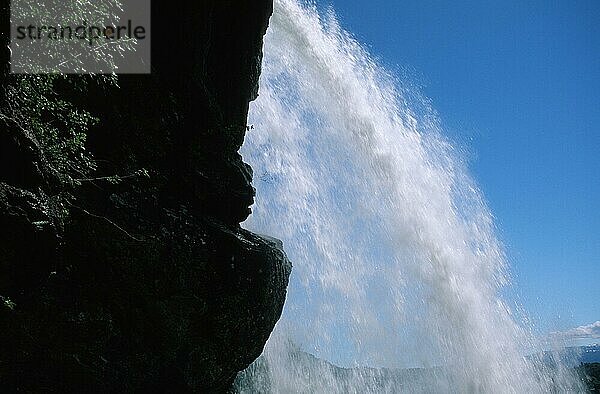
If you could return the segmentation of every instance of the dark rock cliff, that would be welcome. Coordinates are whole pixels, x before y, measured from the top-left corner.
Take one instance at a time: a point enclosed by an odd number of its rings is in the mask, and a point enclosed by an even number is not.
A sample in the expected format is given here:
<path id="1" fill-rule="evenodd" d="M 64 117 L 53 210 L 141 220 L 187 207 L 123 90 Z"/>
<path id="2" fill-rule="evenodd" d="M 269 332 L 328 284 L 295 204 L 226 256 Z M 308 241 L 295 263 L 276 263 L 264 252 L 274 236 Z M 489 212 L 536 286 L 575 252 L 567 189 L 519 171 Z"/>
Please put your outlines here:
<path id="1" fill-rule="evenodd" d="M 52 94 L 99 119 L 87 132 L 86 153 L 90 153 L 92 170 L 65 177 L 52 155 L 57 153 L 35 133 L 8 117 L 0 119 L 0 381 L 3 392 L 226 392 L 237 374 L 258 357 L 282 310 L 291 266 L 278 242 L 243 230 L 238 224 L 248 216 L 253 199 L 252 172 L 237 152 L 243 141 L 249 102 L 257 96 L 263 38 L 272 9 L 272 0 L 246 2 L 217 0 L 175 2 L 153 1 L 152 75 L 119 76 L 118 86 L 98 78 L 78 76 L 52 79 Z M 2 108 L 12 107 L 9 92 L 17 77 L 6 74 L 7 4 L 2 2 Z M 79 168 L 68 160 L 64 168 Z M 28 80 L 35 87 L 38 79 Z"/>

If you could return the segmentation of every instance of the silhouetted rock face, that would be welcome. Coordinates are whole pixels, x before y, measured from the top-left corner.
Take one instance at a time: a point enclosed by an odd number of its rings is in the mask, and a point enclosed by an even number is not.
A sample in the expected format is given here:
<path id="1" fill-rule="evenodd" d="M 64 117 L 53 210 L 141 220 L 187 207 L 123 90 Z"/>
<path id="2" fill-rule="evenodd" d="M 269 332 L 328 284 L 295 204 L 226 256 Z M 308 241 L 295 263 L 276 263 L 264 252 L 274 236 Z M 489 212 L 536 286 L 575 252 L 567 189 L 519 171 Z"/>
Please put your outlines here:
<path id="1" fill-rule="evenodd" d="M 272 9 L 271 0 L 247 2 L 220 0 L 189 1 L 177 2 L 153 1 L 153 74 L 120 76 L 118 88 L 91 78 L 74 77 L 57 85 L 61 97 L 82 107 L 101 120 L 88 134 L 88 146 L 99 167 L 81 186 L 65 184 L 49 167 L 38 144 L 5 123 L 0 124 L 1 153 L 0 194 L 0 387 L 7 390 L 64 392 L 226 392 L 237 374 L 259 356 L 282 310 L 291 266 L 278 242 L 241 229 L 239 223 L 247 217 L 253 200 L 252 172 L 237 152 L 243 141 L 249 102 L 256 97 L 263 38 Z M 108 182 L 101 177 L 122 176 L 121 182 Z M 150 176 L 128 176 L 144 168 Z M 10 75 L 2 83 L 10 83 Z"/>

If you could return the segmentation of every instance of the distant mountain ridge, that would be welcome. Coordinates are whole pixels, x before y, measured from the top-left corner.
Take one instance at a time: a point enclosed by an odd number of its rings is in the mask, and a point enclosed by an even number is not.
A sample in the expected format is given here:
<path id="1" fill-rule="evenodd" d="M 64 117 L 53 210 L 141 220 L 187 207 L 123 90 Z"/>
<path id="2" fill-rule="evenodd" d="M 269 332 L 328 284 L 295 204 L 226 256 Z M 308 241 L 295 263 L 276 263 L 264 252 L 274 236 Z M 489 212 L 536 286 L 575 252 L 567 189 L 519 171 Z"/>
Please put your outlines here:
<path id="1" fill-rule="evenodd" d="M 600 344 L 595 344 L 597 345 L 583 346 L 578 348 L 581 349 L 581 354 L 580 358 L 582 363 L 600 363 Z"/>
<path id="2" fill-rule="evenodd" d="M 557 354 L 556 352 L 550 351 L 546 351 L 542 353 L 542 360 L 549 364 L 554 364 L 557 358 L 570 367 L 574 367 L 583 364 L 600 363 L 600 344 L 596 344 L 594 345 L 570 347 L 565 348 Z"/>
<path id="3" fill-rule="evenodd" d="M 351 392 L 351 388 L 359 381 L 370 393 L 385 392 L 416 392 L 420 393 L 439 392 L 445 392 L 453 383 L 452 378 L 443 367 L 398 369 L 361 367 L 355 368 L 343 368 L 305 352 L 297 349 L 286 356 L 291 358 L 294 371 L 285 371 L 287 378 L 298 383 L 309 392 Z M 569 347 L 564 349 L 558 353 L 547 351 L 530 357 L 540 358 L 550 366 L 556 365 L 558 359 L 574 371 L 587 386 L 592 393 L 600 392 L 600 344 L 591 346 Z M 235 386 L 237 394 L 241 394 L 258 392 L 267 393 L 274 392 L 270 374 L 270 366 L 262 355 L 249 368 L 238 375 Z M 298 387 L 288 387 L 292 391 Z"/>

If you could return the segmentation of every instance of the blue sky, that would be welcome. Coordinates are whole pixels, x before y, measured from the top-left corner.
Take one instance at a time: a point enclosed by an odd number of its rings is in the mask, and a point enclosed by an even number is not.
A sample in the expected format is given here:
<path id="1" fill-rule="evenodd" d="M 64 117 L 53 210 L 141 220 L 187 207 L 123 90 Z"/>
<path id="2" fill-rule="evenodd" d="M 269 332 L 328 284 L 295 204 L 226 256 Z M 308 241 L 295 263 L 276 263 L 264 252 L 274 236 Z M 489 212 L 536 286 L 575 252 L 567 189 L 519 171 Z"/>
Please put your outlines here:
<path id="1" fill-rule="evenodd" d="M 467 150 L 471 170 L 484 192 L 500 229 L 500 237 L 506 245 L 514 277 L 516 293 L 542 333 L 568 329 L 600 321 L 600 0 L 584 0 L 426 1 L 420 0 L 319 0 L 319 6 L 332 5 L 345 29 L 353 33 L 383 65 L 393 70 L 406 70 L 438 112 L 447 135 Z"/>

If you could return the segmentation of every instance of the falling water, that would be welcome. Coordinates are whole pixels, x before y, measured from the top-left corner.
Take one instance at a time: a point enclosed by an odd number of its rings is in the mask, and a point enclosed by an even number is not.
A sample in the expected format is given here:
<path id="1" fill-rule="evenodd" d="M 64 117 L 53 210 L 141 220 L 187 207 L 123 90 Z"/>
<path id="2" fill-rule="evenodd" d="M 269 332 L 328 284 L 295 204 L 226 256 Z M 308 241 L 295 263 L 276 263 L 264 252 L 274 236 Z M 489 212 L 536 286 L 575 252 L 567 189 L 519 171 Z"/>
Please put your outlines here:
<path id="1" fill-rule="evenodd" d="M 294 268 L 285 312 L 266 348 L 253 379 L 267 381 L 272 392 L 466 392 L 533 393 L 572 388 L 576 383 L 565 374 L 542 366 L 523 354 L 535 348 L 529 333 L 499 294 L 507 282 L 505 257 L 497 239 L 492 218 L 476 186 L 469 177 L 457 151 L 440 134 L 433 111 L 409 88 L 384 71 L 349 34 L 340 28 L 332 12 L 320 16 L 315 7 L 292 0 L 277 0 L 266 42 L 260 97 L 251 107 L 250 121 L 255 127 L 248 135 L 241 153 L 254 169 L 257 197 L 254 212 L 244 227 L 282 239 Z M 407 378 L 399 383 L 387 382 L 382 368 L 420 368 L 431 373 L 424 379 Z M 354 369 L 337 369 L 302 352 L 298 348 L 337 365 Z"/>

